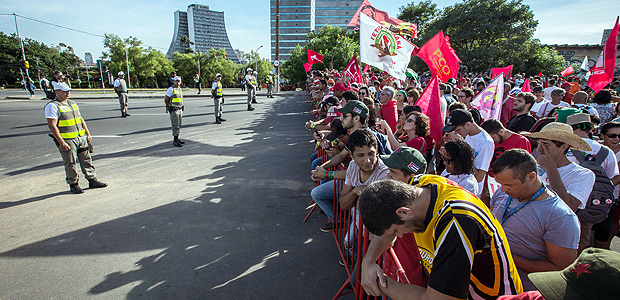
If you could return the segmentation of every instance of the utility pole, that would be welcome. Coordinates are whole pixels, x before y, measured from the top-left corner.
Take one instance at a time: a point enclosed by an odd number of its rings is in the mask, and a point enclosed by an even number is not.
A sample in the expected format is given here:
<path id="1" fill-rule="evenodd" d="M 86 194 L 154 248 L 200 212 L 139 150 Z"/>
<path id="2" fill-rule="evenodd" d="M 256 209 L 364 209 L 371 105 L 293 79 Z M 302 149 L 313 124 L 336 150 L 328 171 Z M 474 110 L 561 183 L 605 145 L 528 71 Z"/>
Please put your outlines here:
<path id="1" fill-rule="evenodd" d="M 127 71 L 128 87 L 129 88 L 131 88 L 131 84 L 129 71 L 128 54 L 128 48 L 125 48 L 126 52 L 126 57 Z M 132 37 L 131 35 L 128 39 L 128 42 Z"/>
<path id="2" fill-rule="evenodd" d="M 198 55 L 198 71 L 200 77 L 201 75 L 201 67 L 200 69 L 201 56 L 200 51 L 197 51 Z"/>
<path id="3" fill-rule="evenodd" d="M 26 73 L 26 77 L 29 78 L 29 74 L 28 63 L 26 59 L 25 53 L 23 45 L 23 42 L 19 35 L 18 25 L 15 12 L 13 13 L 15 24 L 16 29 L 16 33 L 20 43 L 20 47 L 22 55 L 24 62 L 25 69 Z M 23 74 L 20 67 L 20 73 L 22 73 L 22 77 L 23 79 Z M 26 79 L 26 84 L 28 84 L 28 82 Z"/>
<path id="4" fill-rule="evenodd" d="M 279 0 L 276 0 L 275 25 L 275 59 L 279 61 Z M 278 66 L 276 67 L 275 68 L 276 77 L 275 82 L 276 88 L 276 92 L 277 94 L 280 90 L 279 70 L 279 66 Z"/>
<path id="5" fill-rule="evenodd" d="M 102 86 L 103 93 L 104 95 L 106 94 L 105 90 L 105 86 L 102 71 L 102 60 L 103 59 L 99 60 L 100 73 Z"/>

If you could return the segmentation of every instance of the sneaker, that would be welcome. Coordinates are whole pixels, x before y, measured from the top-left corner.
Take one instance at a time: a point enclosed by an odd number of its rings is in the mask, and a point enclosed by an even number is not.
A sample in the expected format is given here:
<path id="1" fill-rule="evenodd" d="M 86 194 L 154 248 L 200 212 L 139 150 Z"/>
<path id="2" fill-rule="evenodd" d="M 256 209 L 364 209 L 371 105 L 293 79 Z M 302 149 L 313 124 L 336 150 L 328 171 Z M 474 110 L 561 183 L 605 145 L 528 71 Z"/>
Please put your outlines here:
<path id="1" fill-rule="evenodd" d="M 333 229 L 333 225 L 335 225 L 331 222 L 327 223 L 320 228 L 321 231 L 324 232 L 331 232 Z"/>
<path id="2" fill-rule="evenodd" d="M 77 183 L 75 184 L 71 184 L 70 186 L 70 190 L 71 192 L 76 194 L 80 194 L 84 192 L 79 186 Z"/>
<path id="3" fill-rule="evenodd" d="M 96 179 L 91 179 L 93 180 L 89 180 L 89 188 L 103 188 L 108 186 L 108 184 L 106 183 L 104 183 Z"/>

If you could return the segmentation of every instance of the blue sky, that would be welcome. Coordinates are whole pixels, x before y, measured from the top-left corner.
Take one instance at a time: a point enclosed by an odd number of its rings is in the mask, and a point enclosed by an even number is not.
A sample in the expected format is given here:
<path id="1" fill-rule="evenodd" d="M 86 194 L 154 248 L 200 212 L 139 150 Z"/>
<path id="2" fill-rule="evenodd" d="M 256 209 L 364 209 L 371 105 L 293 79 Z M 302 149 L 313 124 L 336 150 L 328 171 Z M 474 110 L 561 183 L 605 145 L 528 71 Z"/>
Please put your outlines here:
<path id="1" fill-rule="evenodd" d="M 45 0 L 26 0 L 22 1 L 3 1 L 0 5 L 0 14 L 12 13 L 97 34 L 113 33 L 123 37 L 134 36 L 166 53 L 171 41 L 174 27 L 173 12 L 177 10 L 186 11 L 188 5 L 195 3 L 207 5 L 213 10 L 225 12 L 226 26 L 233 48 L 248 52 L 263 45 L 258 54 L 265 58 L 270 58 L 269 15 L 269 0 L 211 1 L 136 0 L 132 1 L 79 1 L 67 0 L 60 2 Z M 532 8 L 539 23 L 535 36 L 544 43 L 553 44 L 600 44 L 603 29 L 612 27 L 616 17 L 620 12 L 620 0 L 603 0 L 581 1 L 574 0 L 554 1 L 538 1 L 524 0 Z M 75 48 L 75 54 L 84 59 L 84 52 L 91 52 L 95 58 L 100 57 L 103 50 L 102 38 L 70 31 L 24 19 L 17 18 L 20 35 L 53 45 L 63 42 Z M 398 8 L 411 2 L 407 0 L 372 0 L 371 3 L 378 9 L 386 11 L 395 18 L 398 13 Z M 15 33 L 15 26 L 13 16 L 0 16 L 0 31 L 7 33 Z M 458 1 L 435 1 L 440 8 L 452 4 Z"/>

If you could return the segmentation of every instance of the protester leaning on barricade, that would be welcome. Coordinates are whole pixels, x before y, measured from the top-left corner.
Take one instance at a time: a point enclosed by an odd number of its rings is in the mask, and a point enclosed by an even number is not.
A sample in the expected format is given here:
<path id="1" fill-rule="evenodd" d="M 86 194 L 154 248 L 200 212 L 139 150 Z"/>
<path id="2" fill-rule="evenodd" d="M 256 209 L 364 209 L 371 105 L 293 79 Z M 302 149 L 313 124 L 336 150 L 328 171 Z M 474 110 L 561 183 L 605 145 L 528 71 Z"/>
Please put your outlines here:
<path id="1" fill-rule="evenodd" d="M 507 151 L 498 158 L 493 166 L 496 181 L 501 185 L 501 190 L 496 191 L 490 201 L 490 206 L 496 218 L 500 221 L 508 239 L 513 257 L 523 283 L 524 292 L 536 289 L 529 280 L 527 274 L 534 272 L 561 270 L 570 264 L 576 258 L 580 232 L 579 222 L 574 212 L 560 199 L 556 193 L 546 187 L 538 177 L 536 160 L 524 149 L 512 149 Z"/>

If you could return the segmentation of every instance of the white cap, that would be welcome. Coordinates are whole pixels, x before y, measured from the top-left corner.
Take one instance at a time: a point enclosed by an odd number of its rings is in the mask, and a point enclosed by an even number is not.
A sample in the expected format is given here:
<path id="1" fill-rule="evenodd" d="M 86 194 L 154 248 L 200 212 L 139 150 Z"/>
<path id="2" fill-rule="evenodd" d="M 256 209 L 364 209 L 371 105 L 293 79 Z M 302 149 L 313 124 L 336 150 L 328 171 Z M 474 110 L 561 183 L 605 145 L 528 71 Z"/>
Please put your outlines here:
<path id="1" fill-rule="evenodd" d="M 122 71 L 121 70 L 118 74 L 118 76 L 121 76 L 126 74 Z"/>
<path id="2" fill-rule="evenodd" d="M 176 81 L 182 81 L 181 77 L 180 76 L 176 76 L 176 78 L 175 76 L 173 80 Z"/>
<path id="3" fill-rule="evenodd" d="M 247 71 L 250 72 L 253 70 L 251 68 L 247 68 Z"/>
<path id="4" fill-rule="evenodd" d="M 253 74 L 258 74 L 257 71 L 254 71 Z"/>
<path id="5" fill-rule="evenodd" d="M 59 83 L 54 81 L 53 80 L 52 85 L 55 91 L 56 90 L 69 91 L 73 89 L 70 86 L 63 82 Z"/>
<path id="6" fill-rule="evenodd" d="M 218 74 L 217 72 L 216 77 L 221 77 L 222 76 L 219 72 Z"/>
<path id="7" fill-rule="evenodd" d="M 273 72 L 271 71 L 269 71 L 269 74 L 273 74 Z"/>

